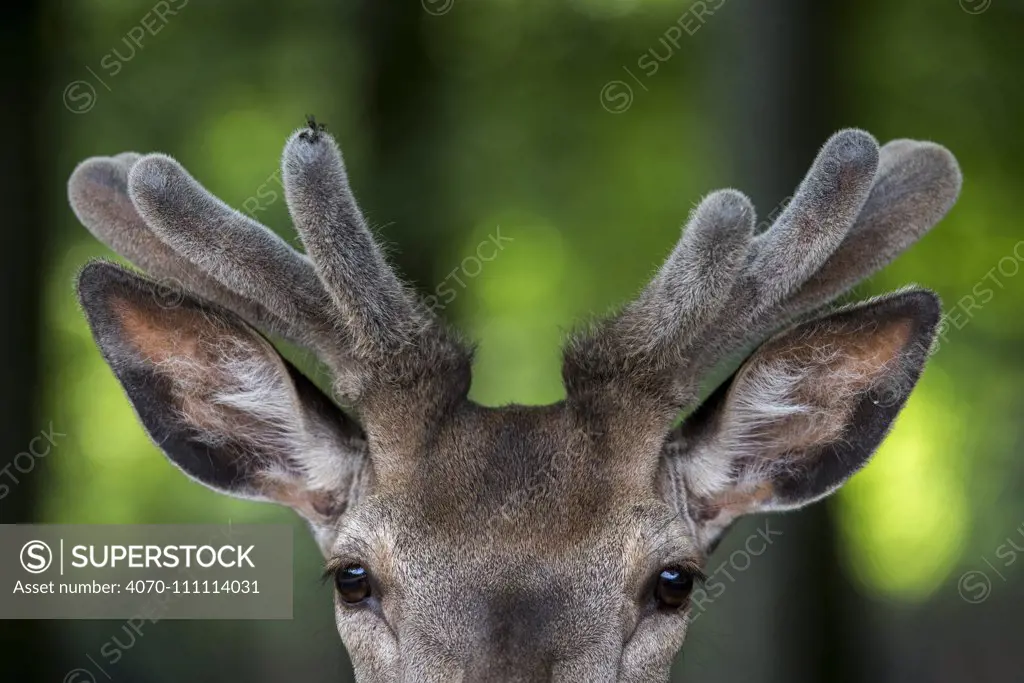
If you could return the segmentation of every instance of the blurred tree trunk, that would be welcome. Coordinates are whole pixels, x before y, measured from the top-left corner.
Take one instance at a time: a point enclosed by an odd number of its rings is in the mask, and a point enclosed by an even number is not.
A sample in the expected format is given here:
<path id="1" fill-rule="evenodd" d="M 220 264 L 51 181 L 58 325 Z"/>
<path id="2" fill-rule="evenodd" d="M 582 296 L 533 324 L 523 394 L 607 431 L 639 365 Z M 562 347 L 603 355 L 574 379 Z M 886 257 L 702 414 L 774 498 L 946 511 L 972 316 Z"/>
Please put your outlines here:
<path id="1" fill-rule="evenodd" d="M 839 94 L 834 85 L 842 82 L 841 55 L 836 52 L 838 27 L 835 4 L 803 0 L 794 0 L 780 5 L 751 4 L 749 12 L 744 12 L 738 41 L 748 70 L 738 91 L 750 99 L 735 109 L 734 139 L 739 146 L 736 152 L 752 172 L 748 185 L 758 206 L 772 207 L 792 193 L 827 136 L 846 123 L 839 119 Z M 777 617 L 771 634 L 777 644 L 774 681 L 802 680 L 850 683 L 861 680 L 853 644 L 851 603 L 856 601 L 840 568 L 832 506 L 821 503 L 780 521 L 788 550 L 776 567 Z"/>
<path id="2" fill-rule="evenodd" d="M 0 524 L 28 523 L 34 520 L 44 461 L 36 461 L 30 471 L 20 473 L 13 463 L 16 454 L 25 451 L 31 439 L 48 426 L 37 414 L 40 358 L 39 349 L 39 312 L 43 276 L 42 257 L 44 242 L 41 226 L 45 225 L 41 201 L 44 176 L 41 160 L 45 150 L 45 123 L 54 115 L 41 113 L 61 107 L 59 101 L 41 103 L 41 88 L 50 59 L 38 49 L 41 24 L 37 3 L 6 3 L 0 13 L 0 33 L 7 57 L 0 75 L 0 90 L 5 93 L 5 104 L 0 110 L 0 125 L 11 134 L 0 157 L 0 194 L 5 211 L 0 237 L 0 318 L 0 355 L 4 360 L 3 380 L 0 384 L 0 468 L 8 468 L 0 481 L 8 489 L 0 488 Z M 3 680 L 17 681 L 59 680 L 51 666 L 54 644 L 47 621 L 0 621 L 0 642 L 4 647 Z M 22 458 L 21 469 L 28 467 Z"/>
<path id="3" fill-rule="evenodd" d="M 372 226 L 379 231 L 386 242 L 400 246 L 392 256 L 406 278 L 416 283 L 420 289 L 431 289 L 437 277 L 433 270 L 437 254 L 447 246 L 437 236 L 449 233 L 438 223 L 441 213 L 440 166 L 444 151 L 439 122 L 441 86 L 439 73 L 428 50 L 424 21 L 439 19 L 428 14 L 419 2 L 401 3 L 364 0 L 360 10 L 360 35 L 367 64 L 364 85 L 364 100 L 369 132 L 372 136 L 369 192 L 363 204 L 369 209 Z"/>
<path id="4" fill-rule="evenodd" d="M 842 56 L 839 52 L 839 11 L 835 4 L 804 0 L 770 3 L 738 0 L 721 11 L 723 22 L 713 61 L 719 71 L 714 99 L 726 124 L 722 141 L 735 170 L 736 185 L 751 194 L 761 222 L 793 192 L 825 139 L 835 130 L 851 123 L 838 117 L 842 104 L 836 84 L 843 83 Z M 751 680 L 790 683 L 794 681 L 861 682 L 867 652 L 858 652 L 856 598 L 841 570 L 832 507 L 818 503 L 794 515 L 770 517 L 771 528 L 783 532 L 779 541 L 754 564 L 758 579 L 746 579 L 748 593 L 730 604 L 730 647 L 746 642 L 749 655 L 711 666 L 715 669 L 712 680 Z"/>

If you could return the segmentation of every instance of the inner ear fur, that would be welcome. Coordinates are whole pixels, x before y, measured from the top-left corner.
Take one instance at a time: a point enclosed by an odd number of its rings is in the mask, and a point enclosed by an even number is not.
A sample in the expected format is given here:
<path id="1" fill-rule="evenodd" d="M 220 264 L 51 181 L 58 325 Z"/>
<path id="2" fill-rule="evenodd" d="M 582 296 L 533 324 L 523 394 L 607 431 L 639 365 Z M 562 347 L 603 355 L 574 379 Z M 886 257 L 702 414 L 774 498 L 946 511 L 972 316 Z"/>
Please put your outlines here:
<path id="1" fill-rule="evenodd" d="M 800 328 L 769 341 L 742 367 L 734 382 L 723 417 L 724 425 L 720 438 L 736 455 L 792 465 L 799 459 L 811 456 L 821 446 L 843 438 L 853 413 L 868 394 L 888 396 L 903 393 L 909 379 L 901 352 L 908 345 L 913 329 L 909 319 L 855 321 L 856 316 L 844 315 Z"/>
<path id="2" fill-rule="evenodd" d="M 938 299 L 930 291 L 910 290 L 856 305 L 794 327 L 775 336 L 756 350 L 736 374 L 670 435 L 665 448 L 666 465 L 685 486 L 690 513 L 699 521 L 725 526 L 742 513 L 798 507 L 828 495 L 865 464 L 881 442 L 914 387 L 926 362 L 941 311 Z"/>
<path id="3" fill-rule="evenodd" d="M 313 521 L 322 522 L 338 514 L 341 497 L 363 473 L 365 442 L 361 429 L 274 349 L 270 342 L 232 314 L 182 294 L 167 295 L 166 289 L 110 263 L 98 262 L 85 267 L 79 279 L 79 295 L 99 347 L 124 388 L 147 432 L 173 463 L 191 477 L 212 488 L 238 496 L 275 501 L 292 507 Z"/>

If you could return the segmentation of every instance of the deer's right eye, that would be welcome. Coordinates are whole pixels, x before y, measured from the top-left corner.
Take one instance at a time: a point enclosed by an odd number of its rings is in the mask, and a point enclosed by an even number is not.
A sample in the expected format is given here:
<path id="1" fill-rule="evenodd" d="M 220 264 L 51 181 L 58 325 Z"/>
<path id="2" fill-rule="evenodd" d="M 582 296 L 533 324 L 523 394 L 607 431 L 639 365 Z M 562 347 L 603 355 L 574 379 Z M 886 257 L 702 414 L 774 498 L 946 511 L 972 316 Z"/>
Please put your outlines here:
<path id="1" fill-rule="evenodd" d="M 348 604 L 357 604 L 369 598 L 372 592 L 368 573 L 365 568 L 359 565 L 350 565 L 335 571 L 335 584 L 338 594 L 342 601 Z"/>
<path id="2" fill-rule="evenodd" d="M 686 604 L 692 591 L 696 575 L 684 569 L 674 568 L 667 568 L 662 570 L 656 580 L 654 592 L 655 598 L 660 606 L 669 609 L 677 609 Z"/>

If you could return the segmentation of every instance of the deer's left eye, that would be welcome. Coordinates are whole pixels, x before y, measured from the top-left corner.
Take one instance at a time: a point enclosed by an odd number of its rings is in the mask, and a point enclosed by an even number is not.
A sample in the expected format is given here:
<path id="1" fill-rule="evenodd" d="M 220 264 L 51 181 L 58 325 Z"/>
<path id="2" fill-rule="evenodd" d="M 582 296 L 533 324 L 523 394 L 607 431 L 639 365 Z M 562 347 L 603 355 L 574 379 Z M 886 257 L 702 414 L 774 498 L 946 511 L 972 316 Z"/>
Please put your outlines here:
<path id="1" fill-rule="evenodd" d="M 669 609 L 677 609 L 683 606 L 688 599 L 693 587 L 695 577 L 693 573 L 679 568 L 666 568 L 661 571 L 656 580 L 654 591 L 654 596 L 660 606 Z"/>
<path id="2" fill-rule="evenodd" d="M 335 571 L 335 584 L 338 594 L 342 601 L 348 604 L 354 604 L 359 603 L 369 598 L 372 592 L 368 573 L 365 568 L 359 565 L 350 565 Z"/>

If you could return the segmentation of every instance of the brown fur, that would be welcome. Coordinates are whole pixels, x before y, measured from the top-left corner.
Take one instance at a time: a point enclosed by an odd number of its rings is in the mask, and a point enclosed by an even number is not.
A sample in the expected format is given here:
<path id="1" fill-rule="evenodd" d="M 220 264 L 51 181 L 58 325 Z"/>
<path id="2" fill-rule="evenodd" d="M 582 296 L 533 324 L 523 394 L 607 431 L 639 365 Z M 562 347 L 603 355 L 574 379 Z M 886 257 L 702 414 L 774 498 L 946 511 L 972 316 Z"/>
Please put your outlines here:
<path id="1" fill-rule="evenodd" d="M 727 527 L 741 514 L 798 507 L 829 494 L 867 462 L 914 386 L 928 355 L 941 309 L 933 294 L 915 289 L 814 317 L 761 343 L 738 372 L 674 429 L 679 412 L 694 407 L 707 369 L 831 299 L 896 256 L 945 212 L 960 185 L 955 161 L 935 144 L 903 142 L 881 148 L 862 131 L 841 131 L 825 145 L 789 208 L 768 232 L 753 236 L 754 207 L 736 190 L 712 193 L 694 214 L 680 243 L 637 301 L 568 342 L 563 369 L 568 398 L 551 406 L 482 407 L 469 400 L 471 349 L 424 308 L 389 269 L 351 195 L 341 157 L 330 135 L 318 128 L 291 136 L 283 160 L 287 201 L 310 258 L 212 197 L 174 161 L 162 155 L 87 160 L 73 174 L 68 192 L 77 213 L 98 236 L 159 277 L 180 273 L 186 290 L 178 307 L 160 307 L 157 283 L 106 262 L 89 264 L 79 277 L 79 294 L 95 338 L 150 435 L 173 463 L 199 482 L 226 493 L 288 505 L 307 518 L 332 573 L 359 564 L 370 576 L 371 596 L 356 606 L 334 601 L 337 625 L 360 681 L 494 681 L 664 681 L 687 632 L 689 607 L 661 604 L 655 589 L 663 569 L 694 577 Z M 280 334 L 315 349 L 335 373 L 335 388 L 347 405 L 343 412 L 285 361 L 254 328 Z"/>

